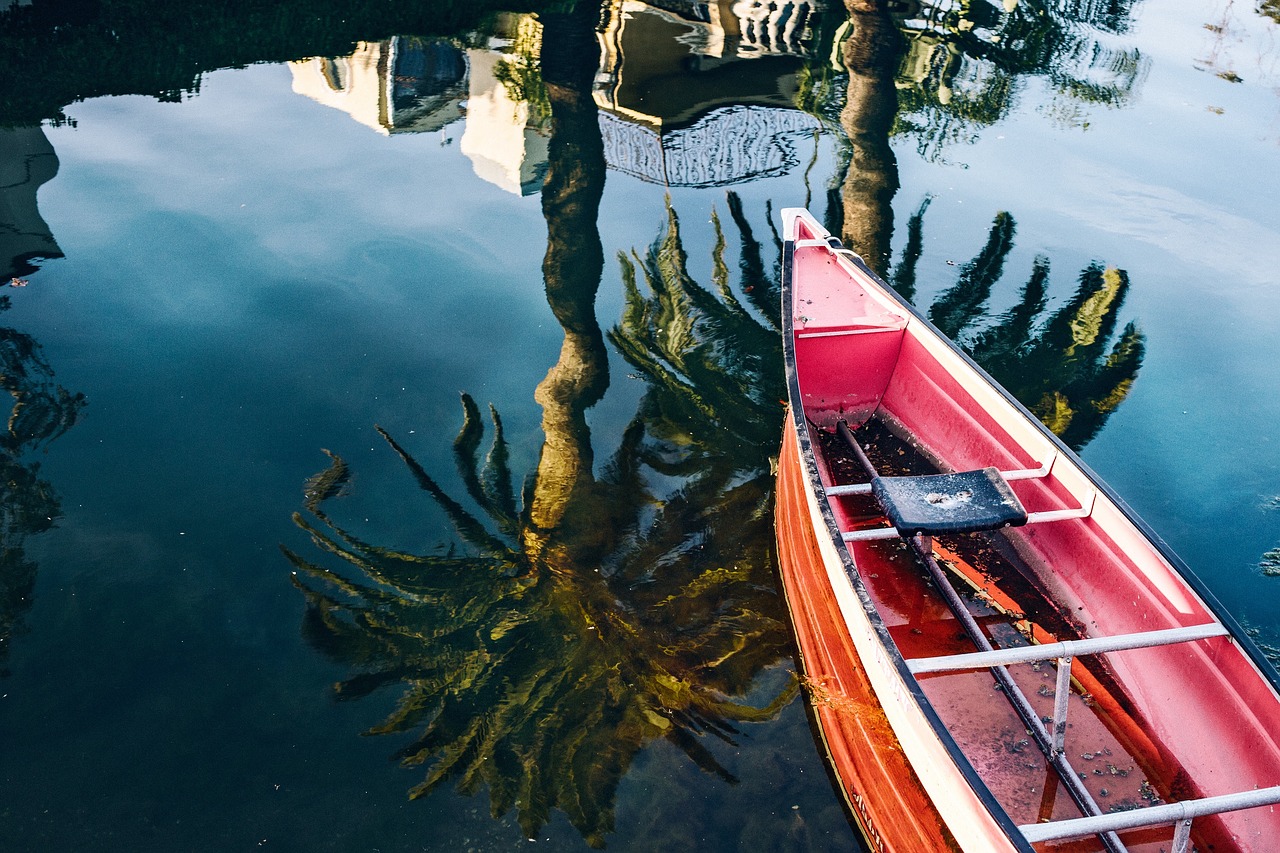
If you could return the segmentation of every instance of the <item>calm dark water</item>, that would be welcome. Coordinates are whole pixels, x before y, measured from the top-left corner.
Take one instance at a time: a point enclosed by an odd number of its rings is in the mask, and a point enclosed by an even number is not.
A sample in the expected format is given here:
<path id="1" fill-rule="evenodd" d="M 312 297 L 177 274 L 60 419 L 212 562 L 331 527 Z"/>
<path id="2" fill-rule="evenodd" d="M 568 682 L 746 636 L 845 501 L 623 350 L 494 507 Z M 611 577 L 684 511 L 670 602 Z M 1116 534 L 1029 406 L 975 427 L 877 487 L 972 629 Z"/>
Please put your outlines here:
<path id="1" fill-rule="evenodd" d="M 778 210 L 808 204 L 1060 433 L 1173 544 L 1265 648 L 1280 648 L 1280 334 L 1280 55 L 1276 5 L 1134 3 L 896 8 L 849 15 L 839 4 L 784 2 L 771 19 L 746 4 L 635 3 L 505 11 L 472 4 L 363 8 L 264 2 L 231 14 L 209 5 L 33 2 L 0 13 L 0 261 L 6 264 L 0 376 L 15 405 L 0 446 L 6 481 L 0 561 L 0 829 L 6 850 L 271 850 L 710 849 L 824 850 L 857 848 L 804 713 L 773 553 L 770 470 L 782 419 L 776 292 Z"/>

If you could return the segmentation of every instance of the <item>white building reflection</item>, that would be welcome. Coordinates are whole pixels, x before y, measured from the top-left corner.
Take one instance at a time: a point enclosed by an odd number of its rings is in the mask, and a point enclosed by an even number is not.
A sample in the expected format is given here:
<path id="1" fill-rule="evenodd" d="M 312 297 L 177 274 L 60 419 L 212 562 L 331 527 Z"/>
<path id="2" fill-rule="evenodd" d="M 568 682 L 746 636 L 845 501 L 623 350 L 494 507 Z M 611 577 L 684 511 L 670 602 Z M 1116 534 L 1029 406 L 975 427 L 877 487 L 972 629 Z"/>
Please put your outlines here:
<path id="1" fill-rule="evenodd" d="M 668 186 L 718 186 L 784 173 L 797 165 L 796 139 L 817 132 L 822 122 L 795 107 L 805 60 L 812 48 L 812 25 L 822 9 L 816 0 L 716 0 L 712 2 L 613 0 L 607 7 L 601 38 L 601 62 L 594 88 L 608 165 L 616 171 Z M 498 35 L 484 47 L 463 49 L 448 41 L 399 38 L 360 45 L 350 57 L 291 62 L 294 91 L 343 112 L 380 133 L 436 131 L 462 119 L 461 149 L 478 177 L 510 192 L 525 195 L 539 191 L 547 163 L 548 121 L 537 66 L 541 29 L 534 16 L 506 15 L 499 20 Z"/>
<path id="2" fill-rule="evenodd" d="M 467 64 L 462 52 L 447 41 L 398 37 L 379 42 L 359 43 L 351 56 L 336 58 L 315 58 L 289 63 L 293 77 L 293 90 L 322 104 L 347 113 L 357 121 L 382 134 L 438 130 L 463 117 L 462 104 L 467 95 Z"/>
<path id="3" fill-rule="evenodd" d="M 713 187 L 786 174 L 798 165 L 797 138 L 811 136 L 822 127 L 817 119 L 801 111 L 748 106 L 720 108 L 689 127 L 662 134 L 647 126 L 623 120 L 607 112 L 599 114 L 606 160 L 611 169 L 651 182 L 673 187 Z"/>
<path id="4" fill-rule="evenodd" d="M 532 16 L 506 16 L 500 28 L 507 36 L 493 39 L 488 48 L 467 50 L 470 76 L 465 126 L 460 145 L 462 153 L 469 158 L 477 176 L 509 192 L 526 196 L 540 191 L 548 162 L 549 125 L 547 112 L 539 106 L 542 102 L 535 58 L 540 45 L 541 28 Z"/>

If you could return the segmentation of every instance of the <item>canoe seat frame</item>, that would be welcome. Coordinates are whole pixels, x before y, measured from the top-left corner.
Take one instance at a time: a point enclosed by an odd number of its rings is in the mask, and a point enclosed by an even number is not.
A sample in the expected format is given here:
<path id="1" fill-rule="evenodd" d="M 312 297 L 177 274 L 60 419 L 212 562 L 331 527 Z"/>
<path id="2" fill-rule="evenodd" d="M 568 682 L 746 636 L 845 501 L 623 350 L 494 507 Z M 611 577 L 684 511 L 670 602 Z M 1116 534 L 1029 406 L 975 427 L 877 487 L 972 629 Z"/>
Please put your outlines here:
<path id="1" fill-rule="evenodd" d="M 970 524 L 956 524 L 941 518 L 944 512 L 938 511 L 939 522 L 900 526 L 895 521 L 902 516 L 884 504 L 883 493 L 893 490 L 895 483 L 908 483 L 925 487 L 916 491 L 930 496 L 927 486 L 936 477 L 963 477 L 973 483 L 982 474 L 984 480 L 992 481 L 991 488 L 1017 502 L 1008 486 L 1011 481 L 1038 479 L 1048 476 L 1057 458 L 1056 452 L 1037 469 L 1000 470 L 989 468 L 949 475 L 927 475 L 915 477 L 883 477 L 878 475 L 845 423 L 841 422 L 836 428 L 872 476 L 871 482 L 828 486 L 825 491 L 830 498 L 857 495 L 873 495 L 885 510 L 891 526 L 853 531 L 841 531 L 844 542 L 864 541 L 946 533 L 962 533 L 1089 517 L 1092 513 L 1097 493 L 1092 491 L 1080 507 L 1025 513 L 991 521 L 983 519 Z"/>
<path id="2" fill-rule="evenodd" d="M 1160 630 L 1000 649 L 994 649 L 933 555 L 932 533 L 962 533 L 1089 517 L 1096 501 L 1096 491 L 1078 508 L 1017 514 L 991 522 L 999 513 L 976 518 L 971 524 L 944 519 L 934 525 L 927 519 L 902 531 L 893 521 L 900 516 L 890 494 L 887 507 L 883 480 L 906 481 L 904 492 L 914 501 L 916 495 L 936 496 L 927 489 L 942 477 L 960 478 L 955 483 L 977 489 L 988 488 L 977 480 L 990 481 L 995 496 L 1012 495 L 1006 481 L 1047 477 L 1057 454 L 1037 469 L 1001 471 L 991 468 L 957 474 L 891 478 L 881 478 L 844 420 L 835 429 L 871 477 L 870 483 L 828 486 L 826 496 L 873 495 L 891 521 L 890 527 L 841 532 L 845 543 L 894 538 L 905 539 L 928 570 L 935 585 L 979 652 L 906 660 L 912 676 L 988 668 L 1084 817 L 1018 826 L 1028 843 L 1097 836 L 1110 853 L 1128 853 L 1117 831 L 1173 824 L 1174 834 L 1170 853 L 1191 853 L 1192 818 L 1280 803 L 1280 786 L 1160 805 L 1116 813 L 1104 813 L 1082 782 L 1065 753 L 1068 702 L 1071 691 L 1071 666 L 1074 657 L 1200 641 L 1230 635 L 1226 627 L 1218 622 Z M 1055 660 L 1057 668 L 1054 714 L 1050 731 L 1006 669 L 1007 665 Z M 1017 511 L 1022 505 L 1013 497 Z"/>

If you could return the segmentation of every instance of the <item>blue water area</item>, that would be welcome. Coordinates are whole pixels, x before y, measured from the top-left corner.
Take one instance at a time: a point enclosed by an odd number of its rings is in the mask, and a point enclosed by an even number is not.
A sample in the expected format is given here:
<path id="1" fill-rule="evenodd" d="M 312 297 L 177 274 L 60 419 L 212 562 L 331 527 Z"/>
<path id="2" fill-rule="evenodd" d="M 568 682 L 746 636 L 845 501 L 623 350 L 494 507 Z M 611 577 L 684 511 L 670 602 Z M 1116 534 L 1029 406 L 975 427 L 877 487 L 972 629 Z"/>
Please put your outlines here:
<path id="1" fill-rule="evenodd" d="M 1279 270 L 1280 74 L 1274 9 L 1147 0 L 1067 11 L 978 4 L 960 14 L 848 19 L 842 6 L 786 0 L 771 19 L 729 2 L 478 11 L 320 13 L 286 2 L 233 21 L 200 5 L 178 29 L 134 3 L 65 13 L 38 0 L 0 11 L 6 73 L 22 84 L 0 99 L 0 263 L 5 263 L 1 378 L 15 405 L 0 447 L 6 479 L 0 566 L 0 846 L 14 850 L 490 850 L 528 848 L 848 850 L 860 847 L 809 721 L 773 552 L 771 470 L 784 416 L 777 297 L 779 209 L 808 205 L 1072 445 L 1183 557 L 1266 650 L 1280 649 L 1280 403 Z M 137 46 L 131 69 L 105 61 L 116 43 Z"/>

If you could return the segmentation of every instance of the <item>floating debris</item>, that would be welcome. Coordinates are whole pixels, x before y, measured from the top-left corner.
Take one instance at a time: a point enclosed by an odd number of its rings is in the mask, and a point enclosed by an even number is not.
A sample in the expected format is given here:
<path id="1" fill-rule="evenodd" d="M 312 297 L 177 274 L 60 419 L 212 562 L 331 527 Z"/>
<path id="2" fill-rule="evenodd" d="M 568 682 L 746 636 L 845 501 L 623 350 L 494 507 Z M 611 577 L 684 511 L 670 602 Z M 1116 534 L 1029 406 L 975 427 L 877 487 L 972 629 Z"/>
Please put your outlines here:
<path id="1" fill-rule="evenodd" d="M 1004 744 L 1007 751 L 1011 754 L 1017 754 L 1021 753 L 1030 745 L 1030 741 L 1026 738 L 1015 741 L 1007 742 Z"/>
<path id="2" fill-rule="evenodd" d="M 1115 803 L 1107 807 L 1106 813 L 1111 814 L 1139 809 L 1144 807 L 1142 803 L 1129 799 Z"/>

